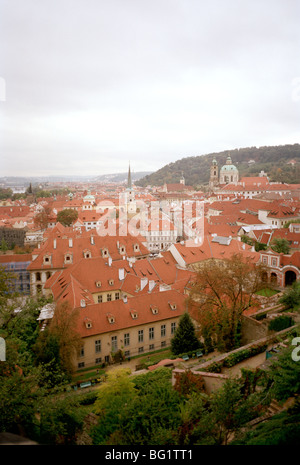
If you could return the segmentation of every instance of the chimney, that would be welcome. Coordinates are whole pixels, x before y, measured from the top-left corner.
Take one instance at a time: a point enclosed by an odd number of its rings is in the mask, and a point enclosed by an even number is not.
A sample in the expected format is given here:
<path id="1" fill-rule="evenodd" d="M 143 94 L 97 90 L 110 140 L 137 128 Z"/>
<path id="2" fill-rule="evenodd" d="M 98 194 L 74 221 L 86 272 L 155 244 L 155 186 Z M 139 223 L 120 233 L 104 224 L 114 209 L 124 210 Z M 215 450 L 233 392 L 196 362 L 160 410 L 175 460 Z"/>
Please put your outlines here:
<path id="1" fill-rule="evenodd" d="M 110 267 L 112 263 L 112 259 L 110 256 L 108 259 L 108 264 Z"/>
<path id="2" fill-rule="evenodd" d="M 57 243 L 56 239 L 54 239 L 53 244 L 53 248 L 56 249 Z"/>
<path id="3" fill-rule="evenodd" d="M 123 268 L 119 268 L 119 279 L 120 281 L 124 280 L 125 276 L 125 269 Z"/>
<path id="4" fill-rule="evenodd" d="M 72 248 L 73 246 L 73 242 L 72 238 L 70 239 L 69 240 L 69 247 Z"/>
<path id="5" fill-rule="evenodd" d="M 127 303 L 127 295 L 124 295 L 123 298 L 123 302 L 126 303 Z"/>

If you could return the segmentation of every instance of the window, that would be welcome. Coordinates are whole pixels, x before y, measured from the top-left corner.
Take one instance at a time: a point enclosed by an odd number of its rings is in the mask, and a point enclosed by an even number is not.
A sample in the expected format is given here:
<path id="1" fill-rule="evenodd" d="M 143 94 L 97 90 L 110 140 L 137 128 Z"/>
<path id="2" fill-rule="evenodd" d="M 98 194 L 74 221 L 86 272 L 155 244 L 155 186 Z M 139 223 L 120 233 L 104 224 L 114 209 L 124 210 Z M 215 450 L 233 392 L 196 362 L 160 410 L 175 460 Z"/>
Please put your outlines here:
<path id="1" fill-rule="evenodd" d="M 129 333 L 125 333 L 124 336 L 124 346 L 129 346 L 130 344 L 130 335 Z"/>
<path id="2" fill-rule="evenodd" d="M 149 346 L 149 350 L 153 350 L 154 348 L 154 344 L 150 344 Z"/>
<path id="3" fill-rule="evenodd" d="M 176 330 L 176 322 L 172 322 L 171 325 L 171 334 L 174 334 Z"/>
<path id="4" fill-rule="evenodd" d="M 144 351 L 144 347 L 139 347 L 138 351 L 139 353 L 143 353 Z"/>
<path id="5" fill-rule="evenodd" d="M 111 294 L 107 294 L 107 301 L 111 301 L 112 299 L 112 295 Z"/>
<path id="6" fill-rule="evenodd" d="M 121 293 L 117 292 L 115 294 L 115 300 L 119 300 L 120 298 L 120 294 Z"/>
<path id="7" fill-rule="evenodd" d="M 267 264 L 268 262 L 268 258 L 267 257 L 263 257 L 263 264 Z"/>
<path id="8" fill-rule="evenodd" d="M 103 299 L 103 296 L 102 295 L 98 295 L 98 296 L 97 300 L 98 298 L 98 303 L 102 303 Z"/>
<path id="9" fill-rule="evenodd" d="M 276 258 L 272 258 L 272 266 L 277 266 L 277 259 Z"/>
<path id="10" fill-rule="evenodd" d="M 111 339 L 111 346 L 112 352 L 116 352 L 117 350 L 117 336 L 112 336 Z"/>
<path id="11" fill-rule="evenodd" d="M 101 352 L 101 340 L 96 340 L 95 343 L 95 352 L 97 353 Z"/>
<path id="12" fill-rule="evenodd" d="M 166 341 L 162 341 L 161 344 L 161 348 L 165 347 L 166 345 Z"/>
<path id="13" fill-rule="evenodd" d="M 161 337 L 165 337 L 166 335 L 166 325 L 161 325 Z"/>
<path id="14" fill-rule="evenodd" d="M 129 356 L 130 358 L 130 351 L 128 350 L 124 352 L 124 356 L 128 358 Z"/>
<path id="15" fill-rule="evenodd" d="M 149 328 L 149 340 L 153 340 L 154 338 L 154 327 L 150 327 L 152 328 Z"/>
<path id="16" fill-rule="evenodd" d="M 102 361 L 101 356 L 100 358 L 96 358 L 95 360 L 95 364 L 100 364 Z"/>
<path id="17" fill-rule="evenodd" d="M 84 355 L 84 347 L 81 347 L 80 351 L 79 349 L 79 357 L 83 357 Z"/>
<path id="18" fill-rule="evenodd" d="M 78 362 L 78 368 L 84 368 L 85 364 L 84 362 L 80 362 L 79 364 Z"/>
<path id="19" fill-rule="evenodd" d="M 139 330 L 138 333 L 138 340 L 139 344 L 141 342 L 143 342 L 144 338 L 144 332 L 143 330 Z"/>

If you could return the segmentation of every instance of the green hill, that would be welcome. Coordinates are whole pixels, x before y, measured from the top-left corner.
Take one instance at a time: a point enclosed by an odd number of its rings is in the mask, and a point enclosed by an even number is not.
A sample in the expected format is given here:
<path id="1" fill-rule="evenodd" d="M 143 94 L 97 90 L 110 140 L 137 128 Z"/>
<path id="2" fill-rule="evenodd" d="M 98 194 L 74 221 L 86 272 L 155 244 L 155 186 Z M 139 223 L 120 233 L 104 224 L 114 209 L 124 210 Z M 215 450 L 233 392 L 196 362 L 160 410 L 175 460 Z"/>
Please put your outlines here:
<path id="1" fill-rule="evenodd" d="M 230 155 L 233 162 L 239 170 L 240 177 L 245 176 L 257 176 L 263 170 L 268 174 L 270 181 L 274 181 L 290 183 L 300 183 L 300 144 L 294 144 L 292 145 L 254 147 L 237 149 L 191 157 L 186 157 L 169 164 L 163 167 L 157 171 L 140 179 L 136 184 L 140 186 L 154 185 L 159 186 L 165 183 L 178 183 L 183 172 L 186 184 L 199 187 L 207 184 L 209 180 L 211 161 L 215 157 L 218 163 L 219 169 L 225 164 L 227 156 Z M 294 166 L 286 163 L 295 159 L 298 163 Z M 247 163 L 253 159 L 255 163 Z"/>

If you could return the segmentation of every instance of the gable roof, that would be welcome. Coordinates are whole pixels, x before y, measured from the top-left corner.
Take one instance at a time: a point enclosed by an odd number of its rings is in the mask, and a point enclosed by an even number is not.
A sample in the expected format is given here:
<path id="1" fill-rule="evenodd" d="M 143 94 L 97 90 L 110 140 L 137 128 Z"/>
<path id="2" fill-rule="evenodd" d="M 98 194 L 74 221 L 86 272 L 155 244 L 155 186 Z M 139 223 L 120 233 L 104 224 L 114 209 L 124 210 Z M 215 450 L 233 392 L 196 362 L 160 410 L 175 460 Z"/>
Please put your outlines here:
<path id="1" fill-rule="evenodd" d="M 254 263 L 258 262 L 260 256 L 258 252 L 253 252 L 252 247 L 238 240 L 227 238 L 225 242 L 221 240 L 215 240 L 213 241 L 206 235 L 201 246 L 194 246 L 192 241 L 183 244 L 181 243 L 173 244 L 170 249 L 171 253 L 175 248 L 185 263 L 185 266 L 196 264 L 199 262 L 213 258 L 220 259 L 230 258 L 235 254 L 241 253 L 244 257 L 250 258 Z"/>
<path id="2" fill-rule="evenodd" d="M 175 290 L 171 290 L 135 296 L 129 299 L 125 302 L 121 300 L 91 305 L 80 309 L 78 325 L 78 331 L 81 337 L 86 337 L 114 331 L 129 329 L 133 327 L 179 317 L 183 314 L 186 308 L 185 301 L 186 297 Z M 87 328 L 85 323 L 87 318 L 91 324 L 91 328 Z M 108 315 L 113 317 L 113 324 L 108 321 Z M 152 308 L 158 309 L 157 313 L 153 313 Z M 138 316 L 135 318 L 131 317 L 134 312 Z M 171 308 L 171 304 L 175 304 L 175 308 Z"/>

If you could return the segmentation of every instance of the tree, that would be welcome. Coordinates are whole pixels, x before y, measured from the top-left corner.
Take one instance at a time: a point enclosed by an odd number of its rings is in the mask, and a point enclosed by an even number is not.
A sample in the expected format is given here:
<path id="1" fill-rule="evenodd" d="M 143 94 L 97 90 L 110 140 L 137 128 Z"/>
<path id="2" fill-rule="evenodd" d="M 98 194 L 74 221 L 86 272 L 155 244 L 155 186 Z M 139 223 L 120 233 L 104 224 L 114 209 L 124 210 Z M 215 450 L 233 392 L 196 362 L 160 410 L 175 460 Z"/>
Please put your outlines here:
<path id="1" fill-rule="evenodd" d="M 99 422 L 94 432 L 94 442 L 97 444 L 105 444 L 108 439 L 120 426 L 120 419 L 126 410 L 127 407 L 133 398 L 135 393 L 135 389 L 134 384 L 131 378 L 129 378 L 130 370 L 122 368 L 109 372 L 105 383 L 100 386 L 95 404 L 95 412 L 100 415 Z"/>
<path id="2" fill-rule="evenodd" d="M 269 445 L 282 446 L 292 445 L 296 446 L 299 445 L 300 429 L 300 402 L 296 400 L 294 406 L 285 411 L 275 415 L 269 419 L 254 427 L 247 430 L 245 434 L 241 434 L 230 444 L 235 445 L 256 445 L 260 446 Z"/>
<path id="3" fill-rule="evenodd" d="M 71 226 L 72 223 L 76 221 L 78 217 L 78 213 L 77 210 L 69 209 L 65 209 L 57 213 L 57 221 L 61 223 L 64 226 Z"/>
<path id="4" fill-rule="evenodd" d="M 137 445 L 166 444 L 174 444 L 174 439 L 179 423 L 180 418 L 179 413 L 181 397 L 172 387 L 170 369 L 163 367 L 148 373 L 129 378 L 127 373 L 127 386 L 129 381 L 134 384 L 127 388 L 123 387 L 114 397 L 115 387 L 112 388 L 112 394 L 108 388 L 107 393 L 110 399 L 110 408 L 105 411 L 105 417 L 101 416 L 99 425 L 95 431 L 95 443 L 100 444 Z M 98 427 L 102 426 L 101 431 Z"/>
<path id="5" fill-rule="evenodd" d="M 176 355 L 182 354 L 186 352 L 197 350 L 200 346 L 200 343 L 195 333 L 195 328 L 190 316 L 186 311 L 181 317 L 177 328 L 175 332 L 174 336 L 171 341 L 171 349 L 173 354 Z"/>
<path id="6" fill-rule="evenodd" d="M 55 347 L 55 340 L 59 346 L 59 358 L 63 371 L 71 374 L 74 370 L 74 366 L 73 364 L 74 356 L 80 348 L 82 343 L 81 338 L 77 330 L 77 324 L 79 313 L 78 309 L 72 309 L 70 304 L 66 301 L 61 303 L 57 303 L 55 308 L 54 315 L 49 326 L 49 335 L 51 337 Z"/>
<path id="7" fill-rule="evenodd" d="M 34 220 L 34 224 L 38 227 L 42 229 L 46 229 L 48 227 L 49 219 L 49 218 L 51 214 L 51 209 L 49 206 L 45 206 L 43 210 L 35 215 Z"/>
<path id="8" fill-rule="evenodd" d="M 40 407 L 39 440 L 43 444 L 71 445 L 76 444 L 77 435 L 82 431 L 83 426 L 84 410 L 80 408 L 78 399 L 71 395 L 60 398 L 45 398 Z"/>
<path id="9" fill-rule="evenodd" d="M 295 348 L 291 343 L 273 362 L 268 372 L 269 378 L 269 383 L 267 388 L 271 396 L 273 396 L 279 401 L 284 401 L 291 397 L 298 397 L 300 393 L 300 362 L 293 360 L 292 353 Z"/>
<path id="10" fill-rule="evenodd" d="M 281 298 L 280 298 L 279 302 L 285 305 L 287 309 L 288 308 L 291 308 L 296 310 L 299 309 L 300 305 L 300 282 L 298 281 L 294 281 L 291 287 L 286 290 Z"/>
<path id="11" fill-rule="evenodd" d="M 6 252 L 9 248 L 7 243 L 4 238 L 2 238 L 1 243 L 0 250 L 1 248 L 2 252 L 6 253 Z"/>
<path id="12" fill-rule="evenodd" d="M 271 244 L 272 251 L 273 250 L 278 253 L 289 254 L 290 250 L 290 245 L 288 241 L 284 238 L 274 238 Z"/>
<path id="13" fill-rule="evenodd" d="M 203 339 L 217 346 L 219 350 L 228 351 L 240 346 L 240 337 L 241 321 L 243 312 L 252 306 L 255 301 L 254 297 L 256 292 L 263 286 L 262 279 L 263 266 L 254 264 L 250 258 L 248 259 L 238 254 L 222 261 L 214 260 L 205 261 L 198 273 L 191 290 L 188 301 L 188 308 L 191 315 L 200 325 L 200 331 Z"/>
<path id="14" fill-rule="evenodd" d="M 243 391 L 243 383 L 237 378 L 226 380 L 222 386 L 210 394 L 193 392 L 186 399 L 181 408 L 181 424 L 178 430 L 178 442 L 185 445 L 189 444 L 206 445 L 226 445 L 232 434 L 236 432 L 251 419 L 257 416 L 257 404 L 259 405 L 258 394 L 251 394 L 245 398 Z"/>

